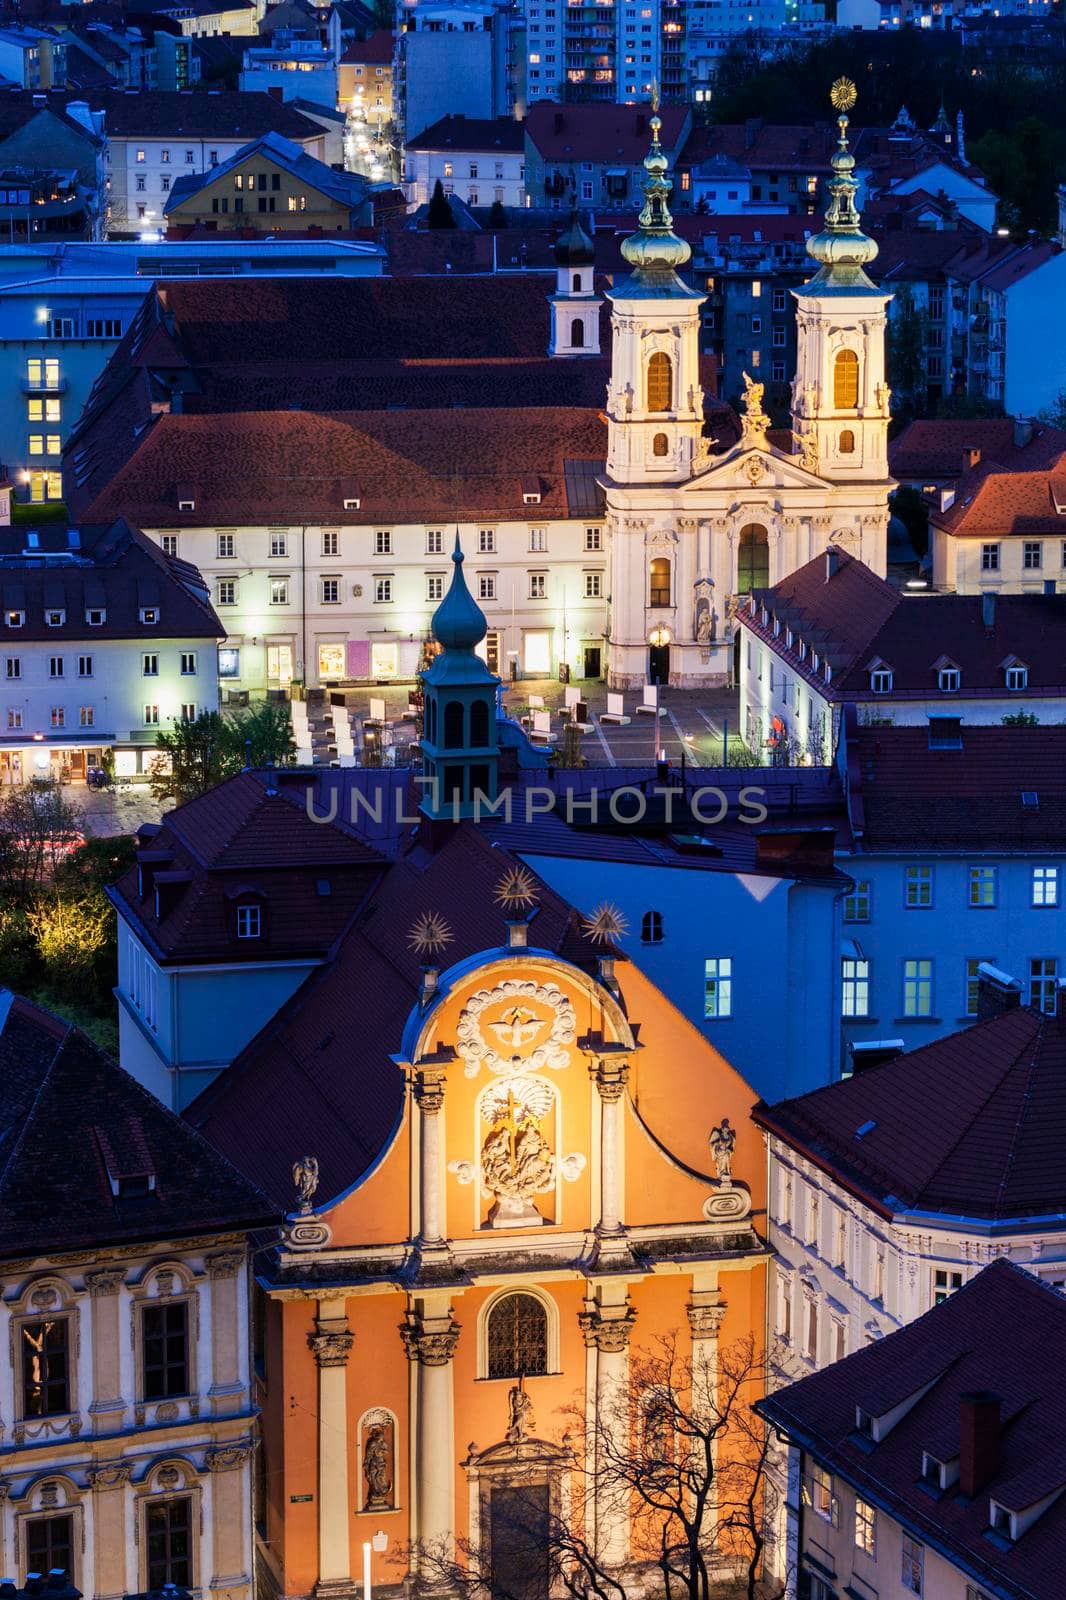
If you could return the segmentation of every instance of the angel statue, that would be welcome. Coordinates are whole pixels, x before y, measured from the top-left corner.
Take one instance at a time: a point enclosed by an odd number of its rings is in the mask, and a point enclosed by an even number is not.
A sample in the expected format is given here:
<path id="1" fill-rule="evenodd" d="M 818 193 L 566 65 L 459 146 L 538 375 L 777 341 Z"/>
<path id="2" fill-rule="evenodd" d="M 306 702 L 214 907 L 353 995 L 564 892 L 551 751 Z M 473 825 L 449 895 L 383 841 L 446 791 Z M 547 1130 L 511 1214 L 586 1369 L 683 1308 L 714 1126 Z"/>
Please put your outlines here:
<path id="1" fill-rule="evenodd" d="M 747 372 L 743 372 L 744 391 L 743 398 L 744 415 L 743 420 L 743 445 L 765 445 L 765 435 L 772 421 L 763 408 L 765 388 L 764 384 L 755 382 Z"/>
<path id="2" fill-rule="evenodd" d="M 319 1163 L 315 1157 L 305 1156 L 296 1161 L 292 1170 L 293 1181 L 296 1187 L 298 1204 L 300 1213 L 307 1213 L 311 1211 L 311 1200 L 317 1189 L 319 1178 Z"/>
<path id="3" fill-rule="evenodd" d="M 723 1118 L 722 1122 L 711 1131 L 709 1138 L 710 1153 L 714 1161 L 719 1182 L 724 1187 L 728 1188 L 732 1186 L 732 1177 L 731 1168 L 736 1139 L 736 1131 L 731 1125 L 728 1118 Z"/>
<path id="4" fill-rule="evenodd" d="M 510 1389 L 508 1398 L 509 1408 L 509 1424 L 506 1434 L 506 1442 L 516 1444 L 527 1438 L 534 1425 L 532 1398 L 524 1390 L 524 1379 L 520 1375 L 518 1383 Z"/>

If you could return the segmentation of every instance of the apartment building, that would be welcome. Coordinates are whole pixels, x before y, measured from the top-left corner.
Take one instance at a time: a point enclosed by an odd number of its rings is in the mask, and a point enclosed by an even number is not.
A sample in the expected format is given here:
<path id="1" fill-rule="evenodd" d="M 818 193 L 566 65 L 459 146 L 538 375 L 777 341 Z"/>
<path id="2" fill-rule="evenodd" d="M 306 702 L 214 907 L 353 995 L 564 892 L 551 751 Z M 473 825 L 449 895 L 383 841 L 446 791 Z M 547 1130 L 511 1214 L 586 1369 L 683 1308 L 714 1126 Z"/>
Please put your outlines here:
<path id="1" fill-rule="evenodd" d="M 644 161 L 649 141 L 649 110 L 641 106 L 539 103 L 531 105 L 524 124 L 526 140 L 526 186 L 531 205 L 556 210 L 593 207 L 599 211 L 636 211 L 643 202 Z M 692 112 L 686 107 L 665 105 L 661 109 L 661 145 L 671 168 L 675 165 L 691 128 Z"/>
<path id="2" fill-rule="evenodd" d="M 514 210 L 525 207 L 527 200 L 525 181 L 525 137 L 522 124 L 511 118 L 481 120 L 448 116 L 406 143 L 404 188 L 410 208 L 427 204 L 438 180 L 446 194 L 455 194 L 471 207 L 487 207 L 497 203 Z"/>

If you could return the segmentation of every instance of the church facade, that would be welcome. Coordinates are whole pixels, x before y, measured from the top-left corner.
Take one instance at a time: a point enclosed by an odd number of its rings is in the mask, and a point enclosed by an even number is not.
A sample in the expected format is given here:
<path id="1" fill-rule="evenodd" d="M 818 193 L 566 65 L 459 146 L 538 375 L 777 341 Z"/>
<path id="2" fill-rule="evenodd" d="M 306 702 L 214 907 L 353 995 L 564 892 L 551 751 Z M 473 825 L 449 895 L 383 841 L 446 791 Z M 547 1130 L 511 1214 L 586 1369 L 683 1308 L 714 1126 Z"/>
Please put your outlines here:
<path id="1" fill-rule="evenodd" d="M 655 118 L 639 230 L 622 245 L 631 274 L 610 291 L 613 347 L 607 409 L 609 439 L 605 481 L 611 606 L 606 657 L 610 686 L 629 689 L 653 681 L 694 687 L 728 678 L 735 633 L 731 619 L 739 596 L 774 583 L 836 543 L 884 576 L 891 481 L 886 460 L 890 394 L 885 379 L 886 294 L 864 272 L 878 248 L 862 231 L 855 203 L 856 180 L 843 109 L 824 230 L 807 243 L 818 270 L 796 295 L 798 348 L 790 430 L 773 430 L 763 407 L 763 385 L 746 376 L 742 437 L 724 452 L 706 435 L 699 375 L 699 314 L 703 297 L 676 275 L 691 251 L 673 232 L 667 201 L 670 187 Z"/>

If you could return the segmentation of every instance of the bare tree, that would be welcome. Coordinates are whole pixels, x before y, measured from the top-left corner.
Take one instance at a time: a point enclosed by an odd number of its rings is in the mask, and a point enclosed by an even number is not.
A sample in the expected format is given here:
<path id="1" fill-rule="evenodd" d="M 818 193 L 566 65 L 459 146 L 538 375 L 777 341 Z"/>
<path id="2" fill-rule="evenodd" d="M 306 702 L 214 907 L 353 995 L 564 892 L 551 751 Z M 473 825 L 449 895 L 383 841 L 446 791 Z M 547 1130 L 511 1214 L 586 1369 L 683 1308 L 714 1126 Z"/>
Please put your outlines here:
<path id="1" fill-rule="evenodd" d="M 633 1351 L 617 1393 L 603 1392 L 591 1418 L 580 1400 L 561 1412 L 567 1458 L 565 1493 L 551 1492 L 546 1510 L 536 1440 L 516 1444 L 513 1485 L 530 1487 L 528 1499 L 509 1491 L 503 1513 L 490 1498 L 491 1538 L 457 1540 L 455 1551 L 422 1547 L 412 1553 L 422 1576 L 473 1600 L 533 1600 L 537 1594 L 565 1592 L 576 1600 L 621 1600 L 636 1578 L 666 1600 L 781 1600 L 786 1586 L 766 1574 L 777 1518 L 775 1479 L 771 1471 L 772 1431 L 752 1407 L 765 1391 L 769 1362 L 751 1337 L 719 1350 L 712 1341 L 697 1341 L 692 1356 L 677 1337 L 661 1338 L 650 1351 Z"/>
<path id="2" fill-rule="evenodd" d="M 78 812 L 65 798 L 58 783 L 42 780 L 9 789 L 0 801 L 0 884 L 14 897 L 21 900 L 30 897 L 54 874 L 57 865 L 73 846 L 81 842 Z"/>

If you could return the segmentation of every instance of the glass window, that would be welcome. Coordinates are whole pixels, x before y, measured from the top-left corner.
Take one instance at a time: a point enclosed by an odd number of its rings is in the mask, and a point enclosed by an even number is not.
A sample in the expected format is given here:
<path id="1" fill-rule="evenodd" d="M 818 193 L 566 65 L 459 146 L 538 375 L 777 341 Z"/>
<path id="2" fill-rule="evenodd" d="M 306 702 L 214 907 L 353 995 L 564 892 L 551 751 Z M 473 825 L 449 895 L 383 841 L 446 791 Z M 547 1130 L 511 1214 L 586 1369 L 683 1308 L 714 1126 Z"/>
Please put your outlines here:
<path id="1" fill-rule="evenodd" d="M 60 1570 L 73 1580 L 73 1519 L 69 1514 L 50 1517 L 29 1519 L 26 1524 L 26 1570 L 43 1576 L 55 1570 Z"/>
<path id="2" fill-rule="evenodd" d="M 705 962 L 705 1017 L 719 1019 L 732 1016 L 732 958 L 708 958 Z"/>
<path id="3" fill-rule="evenodd" d="M 932 1015 L 932 958 L 907 958 L 903 965 L 903 1014 L 907 1017 L 924 1017 Z"/>
<path id="4" fill-rule="evenodd" d="M 671 593 L 671 564 L 669 558 L 657 557 L 650 563 L 650 606 L 655 607 L 666 607 L 670 605 Z"/>
<path id="5" fill-rule="evenodd" d="M 426 538 L 426 552 L 430 554 L 441 554 L 443 551 L 443 530 L 437 529 L 427 529 Z"/>
<path id="6" fill-rule="evenodd" d="M 444 580 L 443 575 L 435 574 L 427 574 L 427 600 L 433 602 L 439 601 L 443 598 L 444 588 Z"/>
<path id="7" fill-rule="evenodd" d="M 340 598 L 340 578 L 333 576 L 321 578 L 321 604 L 339 604 Z"/>
<path id="8" fill-rule="evenodd" d="M 159 660 L 158 653 L 144 653 L 142 657 L 142 671 L 144 676 L 157 676 L 159 673 Z"/>
<path id="9" fill-rule="evenodd" d="M 933 902 L 933 868 L 929 865 L 910 865 L 905 867 L 905 904 L 907 908 L 930 908 Z"/>
<path id="10" fill-rule="evenodd" d="M 167 1585 L 189 1589 L 193 1581 L 191 1500 L 185 1497 L 158 1501 L 148 1500 L 146 1507 L 147 1583 L 148 1590 L 159 1592 Z"/>
<path id="11" fill-rule="evenodd" d="M 478 553 L 494 553 L 496 549 L 495 529 L 481 528 L 478 532 Z"/>
<path id="12" fill-rule="evenodd" d="M 1030 984 L 1029 1005 L 1052 1016 L 1055 1012 L 1056 1006 L 1057 972 L 1057 958 L 1033 958 L 1030 963 Z"/>
<path id="13" fill-rule="evenodd" d="M 217 584 L 217 604 L 222 605 L 235 605 L 237 601 L 237 585 L 235 579 L 218 579 Z"/>
<path id="14" fill-rule="evenodd" d="M 859 382 L 859 360 L 856 352 L 846 349 L 838 352 L 834 364 L 834 408 L 839 410 L 856 408 L 858 404 Z"/>
<path id="15" fill-rule="evenodd" d="M 923 1594 L 924 1560 L 924 1547 L 904 1532 L 902 1539 L 901 1564 L 901 1580 L 904 1588 L 920 1598 Z"/>
<path id="16" fill-rule="evenodd" d="M 871 899 L 871 884 L 869 880 L 857 880 L 852 891 L 845 896 L 843 906 L 843 921 L 848 922 L 866 922 L 870 921 Z"/>
<path id="17" fill-rule="evenodd" d="M 648 911 L 642 915 L 641 932 L 641 941 L 646 944 L 656 944 L 662 941 L 663 935 L 663 921 L 661 913 L 657 911 Z"/>
<path id="18" fill-rule="evenodd" d="M 231 533 L 219 533 L 217 537 L 217 558 L 222 559 L 235 558 L 235 536 Z"/>
<path id="19" fill-rule="evenodd" d="M 602 530 L 597 527 L 586 527 L 585 532 L 585 540 L 584 547 L 586 551 L 599 551 L 602 547 Z"/>
<path id="20" fill-rule="evenodd" d="M 22 1323 L 20 1333 L 22 1356 L 23 1416 L 29 1418 L 65 1414 L 70 1410 L 68 1375 L 68 1322 L 65 1317 Z"/>
<path id="21" fill-rule="evenodd" d="M 811 1471 L 810 1482 L 810 1499 L 811 1507 L 815 1514 L 834 1524 L 837 1522 L 837 1501 L 834 1491 L 832 1475 L 822 1466 L 814 1464 Z M 811 1305 L 817 1309 L 812 1300 Z"/>
<path id="22" fill-rule="evenodd" d="M 531 528 L 529 550 L 535 553 L 544 553 L 547 549 L 547 528 Z"/>
<path id="23" fill-rule="evenodd" d="M 948 1269 L 935 1269 L 933 1276 L 933 1305 L 940 1305 L 949 1295 L 962 1287 L 963 1277 L 962 1272 Z"/>
<path id="24" fill-rule="evenodd" d="M 534 599 L 544 599 L 546 595 L 546 575 L 541 573 L 534 573 L 529 575 L 529 598 Z"/>
<path id="25" fill-rule="evenodd" d="M 197 671 L 197 658 L 195 652 L 182 652 L 180 656 L 180 671 L 182 675 L 195 675 Z"/>
<path id="26" fill-rule="evenodd" d="M 737 583 L 738 593 L 748 593 L 755 589 L 767 587 L 769 583 L 769 543 L 767 529 L 761 525 L 749 524 L 741 529 L 739 537 Z"/>
<path id="27" fill-rule="evenodd" d="M 382 603 L 391 602 L 393 597 L 392 590 L 392 577 L 382 576 L 374 579 L 374 595 L 375 603 Z"/>
<path id="28" fill-rule="evenodd" d="M 876 1543 L 877 1513 L 874 1507 L 858 1497 L 855 1504 L 855 1545 L 872 1559 L 876 1560 Z"/>
<path id="29" fill-rule="evenodd" d="M 391 530 L 376 530 L 375 535 L 375 555 L 392 554 L 392 537 Z"/>
<path id="30" fill-rule="evenodd" d="M 1032 869 L 1032 906 L 1037 907 L 1057 907 L 1059 878 L 1057 866 L 1037 866 Z"/>
<path id="31" fill-rule="evenodd" d="M 965 1015 L 975 1017 L 978 1013 L 979 983 L 979 968 L 983 963 L 994 964 L 994 957 L 980 957 L 978 958 L 967 958 L 965 965 Z"/>
<path id="32" fill-rule="evenodd" d="M 998 543 L 984 543 L 981 548 L 981 568 L 985 571 L 998 571 L 1000 566 L 1000 547 Z"/>
<path id="33" fill-rule="evenodd" d="M 584 578 L 584 598 L 600 598 L 602 594 L 602 577 L 600 573 L 585 573 Z"/>
<path id="34" fill-rule="evenodd" d="M 322 556 L 337 556 L 339 552 L 339 532 L 335 530 L 323 530 L 322 537 Z"/>
<path id="35" fill-rule="evenodd" d="M 143 1367 L 144 1399 L 152 1400 L 187 1394 L 189 1390 L 187 1323 L 187 1306 L 185 1301 L 145 1306 L 142 1311 Z"/>
<path id="36" fill-rule="evenodd" d="M 260 938 L 262 929 L 261 908 L 257 905 L 242 905 L 237 907 L 237 937 L 244 939 Z"/>
<path id="37" fill-rule="evenodd" d="M 1040 570 L 1042 563 L 1042 543 L 1038 541 L 1024 541 L 1023 546 L 1023 570 Z"/>
<path id="38" fill-rule="evenodd" d="M 842 961 L 842 1016 L 847 1017 L 859 1018 L 869 1016 L 869 960 L 845 957 Z"/>
<path id="39" fill-rule="evenodd" d="M 269 541 L 271 558 L 287 558 L 287 532 L 278 530 L 271 532 Z"/>
<path id="40" fill-rule="evenodd" d="M 992 908 L 996 905 L 997 869 L 993 866 L 970 866 L 968 877 L 968 903 L 971 908 Z"/>
<path id="41" fill-rule="evenodd" d="M 544 1305 L 533 1295 L 518 1293 L 504 1296 L 490 1308 L 487 1325 L 487 1377 L 492 1378 L 508 1378 L 543 1375 L 548 1372 L 547 1315 Z"/>
<path id="42" fill-rule="evenodd" d="M 272 605 L 287 605 L 289 601 L 289 580 L 285 578 L 271 578 L 270 583 L 270 601 Z"/>
<path id="43" fill-rule="evenodd" d="M 494 574 L 480 574 L 478 578 L 478 598 L 482 600 L 492 600 L 496 598 L 496 578 Z"/>
<path id="44" fill-rule="evenodd" d="M 647 411 L 652 412 L 668 412 L 672 407 L 672 365 L 669 355 L 659 350 L 650 357 L 647 368 Z"/>

